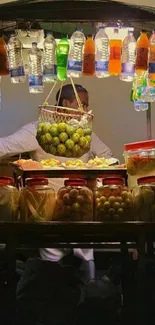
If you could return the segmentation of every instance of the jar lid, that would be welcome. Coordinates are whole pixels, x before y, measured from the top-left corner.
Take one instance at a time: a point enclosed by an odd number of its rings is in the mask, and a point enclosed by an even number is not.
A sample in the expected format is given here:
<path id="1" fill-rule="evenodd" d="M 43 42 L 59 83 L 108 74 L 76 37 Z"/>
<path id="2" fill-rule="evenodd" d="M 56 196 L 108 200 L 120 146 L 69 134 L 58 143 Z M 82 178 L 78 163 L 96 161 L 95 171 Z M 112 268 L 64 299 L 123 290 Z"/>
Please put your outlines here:
<path id="1" fill-rule="evenodd" d="M 84 186 L 85 185 L 86 187 L 87 183 L 85 180 L 81 179 L 67 179 L 69 180 L 65 180 L 64 185 L 67 186 Z"/>
<path id="2" fill-rule="evenodd" d="M 138 178 L 137 182 L 138 184 L 139 185 L 146 184 L 150 183 L 148 184 L 153 183 L 155 183 L 155 176 L 150 176 L 146 177 Z"/>
<path id="3" fill-rule="evenodd" d="M 144 150 L 145 149 L 150 149 L 155 148 L 155 140 L 149 140 L 147 141 L 136 142 L 132 143 L 124 144 L 124 149 L 125 151 L 136 150 L 134 151 L 142 149 Z"/>
<path id="4" fill-rule="evenodd" d="M 105 185 L 119 185 L 123 186 L 124 184 L 124 179 L 120 177 L 106 177 L 108 178 L 103 178 L 102 180 L 102 184 Z"/>
<path id="5" fill-rule="evenodd" d="M 32 187 L 30 186 L 44 185 L 48 185 L 48 180 L 47 178 L 39 177 L 37 178 L 30 178 L 26 179 L 25 184 L 26 182 L 26 186 Z"/>
<path id="6" fill-rule="evenodd" d="M 12 177 L 8 177 L 2 176 L 0 178 L 0 184 L 5 185 L 14 185 L 14 179 Z"/>

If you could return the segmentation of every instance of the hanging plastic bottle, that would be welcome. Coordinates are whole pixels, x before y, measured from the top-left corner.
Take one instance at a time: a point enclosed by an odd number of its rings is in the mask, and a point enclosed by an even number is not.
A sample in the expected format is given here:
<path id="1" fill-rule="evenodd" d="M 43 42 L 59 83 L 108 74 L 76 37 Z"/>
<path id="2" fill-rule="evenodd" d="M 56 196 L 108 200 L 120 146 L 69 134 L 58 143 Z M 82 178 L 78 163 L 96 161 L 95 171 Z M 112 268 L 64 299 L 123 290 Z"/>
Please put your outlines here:
<path id="1" fill-rule="evenodd" d="M 50 83 L 50 82 L 54 82 L 57 78 L 57 73 L 56 54 L 56 47 L 57 45 L 55 40 L 51 32 L 48 32 L 44 42 L 44 50 L 43 69 L 43 82 Z"/>
<path id="2" fill-rule="evenodd" d="M 104 78 L 109 76 L 108 66 L 109 62 L 109 39 L 106 33 L 105 32 L 104 27 L 101 26 L 95 37 L 95 71 L 96 77 L 100 78 Z"/>
<path id="3" fill-rule="evenodd" d="M 132 89 L 130 99 L 131 102 L 133 102 L 135 110 L 138 112 L 142 111 L 146 111 L 148 109 L 149 105 L 148 103 L 141 100 L 137 100 L 136 98 L 134 89 Z"/>
<path id="4" fill-rule="evenodd" d="M 9 75 L 9 66 L 8 57 L 6 44 L 3 38 L 4 37 L 0 37 L 0 76 Z"/>
<path id="5" fill-rule="evenodd" d="M 126 36 L 123 42 L 122 49 L 121 69 L 120 80 L 124 81 L 129 82 L 133 81 L 135 70 L 136 51 L 136 40 L 133 35 L 134 28 L 130 28 L 128 32 L 128 36 Z"/>
<path id="6" fill-rule="evenodd" d="M 92 37 L 93 36 L 88 36 L 88 37 L 85 43 L 84 49 L 84 53 L 83 70 L 83 74 L 86 75 L 93 76 L 95 72 L 95 43 Z"/>
<path id="7" fill-rule="evenodd" d="M 40 49 L 38 49 L 36 41 L 32 43 L 32 48 L 29 53 L 29 92 L 35 94 L 44 92 L 43 91 L 43 81 L 42 62 L 42 55 Z"/>
<path id="8" fill-rule="evenodd" d="M 68 58 L 68 76 L 75 77 L 80 77 L 82 73 L 83 63 L 83 54 L 85 39 L 85 37 L 82 31 L 78 30 L 72 34 L 70 41 L 70 50 Z"/>
<path id="9" fill-rule="evenodd" d="M 69 46 L 69 42 L 67 38 L 66 37 L 62 37 L 62 38 L 59 42 L 57 46 L 56 54 L 57 58 L 57 76 L 60 81 L 65 81 L 67 78 L 67 70 L 68 60 Z"/>
<path id="10" fill-rule="evenodd" d="M 116 76 L 120 74 L 121 72 L 121 58 L 122 44 L 122 40 L 120 38 L 119 32 L 119 28 L 114 28 L 114 35 L 112 39 L 110 41 L 110 52 L 109 67 L 109 71 L 110 75 L 114 75 Z"/>
<path id="11" fill-rule="evenodd" d="M 9 66 L 11 82 L 14 83 L 21 83 L 25 82 L 26 79 L 24 65 L 22 53 L 22 45 L 20 41 L 16 35 L 14 34 L 12 34 L 9 40 L 8 44 L 8 48 Z"/>
<path id="12" fill-rule="evenodd" d="M 136 74 L 140 74 L 145 71 L 147 71 L 148 67 L 148 54 L 149 44 L 149 40 L 145 31 L 142 31 L 140 36 L 137 41 L 136 61 L 135 70 Z"/>
<path id="13" fill-rule="evenodd" d="M 154 31 L 153 29 L 152 34 L 149 40 L 149 53 L 148 60 L 149 72 L 148 76 L 149 80 L 154 81 L 155 81 L 155 29 Z"/>

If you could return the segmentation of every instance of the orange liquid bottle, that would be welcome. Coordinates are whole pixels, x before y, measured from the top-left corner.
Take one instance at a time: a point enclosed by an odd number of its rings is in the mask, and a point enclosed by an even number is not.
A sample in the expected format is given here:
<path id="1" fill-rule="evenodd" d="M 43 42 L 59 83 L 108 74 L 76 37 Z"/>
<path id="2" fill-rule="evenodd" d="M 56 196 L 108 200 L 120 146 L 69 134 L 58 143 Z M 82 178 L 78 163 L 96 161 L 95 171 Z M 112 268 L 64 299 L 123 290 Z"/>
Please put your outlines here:
<path id="1" fill-rule="evenodd" d="M 113 39 L 110 40 L 110 51 L 109 68 L 109 73 L 110 75 L 114 75 L 116 76 L 120 74 L 121 72 L 121 59 L 122 45 L 122 41 L 119 36 L 119 30 L 120 29 L 116 28 L 114 30 L 114 35 Z"/>
<path id="2" fill-rule="evenodd" d="M 84 53 L 83 68 L 83 74 L 86 75 L 93 76 L 95 73 L 95 43 L 93 39 L 92 40 L 92 36 L 88 36 L 88 37 L 85 43 L 84 49 Z"/>
<path id="3" fill-rule="evenodd" d="M 0 38 L 0 76 L 8 75 L 9 73 L 9 67 L 8 60 L 7 51 L 6 44 L 3 38 L 1 36 Z"/>
<path id="4" fill-rule="evenodd" d="M 149 40 L 149 55 L 148 59 L 149 73 L 148 75 L 150 83 L 151 81 L 155 82 L 155 29 L 154 31 L 153 29 L 152 34 Z"/>
<path id="5" fill-rule="evenodd" d="M 135 70 L 136 74 L 140 74 L 144 72 L 145 71 L 147 71 L 148 67 L 148 54 L 149 44 L 149 40 L 145 31 L 142 31 L 140 36 L 137 41 L 137 46 L 136 61 Z"/>

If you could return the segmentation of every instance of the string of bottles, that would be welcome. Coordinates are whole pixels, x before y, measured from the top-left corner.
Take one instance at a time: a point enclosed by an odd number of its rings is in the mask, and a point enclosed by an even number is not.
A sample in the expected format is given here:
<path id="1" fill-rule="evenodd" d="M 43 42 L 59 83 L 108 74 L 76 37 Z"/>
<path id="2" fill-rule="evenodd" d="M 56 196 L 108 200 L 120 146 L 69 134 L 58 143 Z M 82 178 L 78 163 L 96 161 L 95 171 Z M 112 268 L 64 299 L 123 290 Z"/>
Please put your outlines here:
<path id="1" fill-rule="evenodd" d="M 95 37 L 89 36 L 86 38 L 81 30 L 75 31 L 72 35 L 70 41 L 65 36 L 57 43 L 52 34 L 48 33 L 44 41 L 43 52 L 39 49 L 36 42 L 32 42 L 32 47 L 29 53 L 29 71 L 28 75 L 29 83 L 29 91 L 32 93 L 38 93 L 43 92 L 44 87 L 44 83 L 54 82 L 56 79 L 63 81 L 69 76 L 76 78 L 80 77 L 81 75 L 94 76 L 98 78 L 105 78 L 111 76 L 119 76 L 122 81 L 133 82 L 131 100 L 136 104 L 141 101 L 145 103 L 155 101 L 155 31 L 153 31 L 149 40 L 146 33 L 143 30 L 137 42 L 133 34 L 134 29 L 129 27 L 128 34 L 123 41 L 119 37 L 119 28 L 114 28 L 113 32 L 113 36 L 110 40 L 107 35 L 104 27 L 100 27 Z M 12 34 L 7 45 L 1 36 L 0 41 L 0 76 L 10 74 L 11 82 L 16 83 L 24 82 L 26 78 L 22 49 L 22 45 L 16 34 Z"/>

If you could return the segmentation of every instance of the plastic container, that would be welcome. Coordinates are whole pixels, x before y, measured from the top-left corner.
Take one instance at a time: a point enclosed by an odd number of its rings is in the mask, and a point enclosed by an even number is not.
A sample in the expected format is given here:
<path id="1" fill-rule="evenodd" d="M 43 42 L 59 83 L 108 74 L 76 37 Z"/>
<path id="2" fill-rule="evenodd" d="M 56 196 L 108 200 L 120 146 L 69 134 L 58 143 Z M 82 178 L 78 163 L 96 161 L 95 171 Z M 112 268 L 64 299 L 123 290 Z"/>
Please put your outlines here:
<path id="1" fill-rule="evenodd" d="M 145 31 L 142 31 L 140 36 L 137 41 L 137 49 L 136 58 L 135 71 L 137 74 L 141 74 L 142 73 L 148 69 L 148 54 L 149 44 L 149 40 Z"/>
<path id="2" fill-rule="evenodd" d="M 37 132 L 37 139 L 39 144 L 45 152 L 49 153 L 55 156 L 68 157 L 72 158 L 73 157 L 77 158 L 82 156 L 90 150 L 90 146 L 92 138 L 92 129 L 93 115 L 79 110 L 66 108 L 62 107 L 46 106 L 41 106 L 39 109 L 39 122 Z"/>
<path id="3" fill-rule="evenodd" d="M 88 37 L 85 43 L 84 49 L 84 53 L 83 70 L 83 74 L 86 75 L 93 76 L 95 73 L 95 43 L 92 37 L 93 36 L 88 36 Z"/>
<path id="4" fill-rule="evenodd" d="M 124 81 L 129 82 L 133 81 L 134 77 L 135 69 L 136 51 L 136 41 L 133 34 L 134 28 L 130 28 L 128 32 L 128 36 L 124 39 L 122 47 L 122 53 L 121 64 L 122 68 L 120 76 L 120 80 Z"/>
<path id="5" fill-rule="evenodd" d="M 57 64 L 57 76 L 58 80 L 63 81 L 65 81 L 67 78 L 67 70 L 68 60 L 69 46 L 69 42 L 67 38 L 65 37 L 63 37 L 59 42 L 57 46 L 56 52 Z"/>
<path id="6" fill-rule="evenodd" d="M 29 53 L 29 92 L 34 94 L 41 93 L 42 93 L 44 88 L 43 85 L 43 80 L 42 61 L 42 55 L 41 50 L 37 47 L 37 43 L 35 42 L 32 43 L 32 48 Z"/>
<path id="7" fill-rule="evenodd" d="M 123 178 L 119 177 L 107 177 L 109 178 L 104 178 L 102 181 L 102 186 L 101 186 L 96 189 L 95 200 L 95 206 L 96 214 L 95 212 L 96 220 L 97 221 L 113 221 L 117 222 L 122 221 L 127 221 L 132 220 L 133 216 L 133 202 L 132 195 L 128 189 L 125 185 L 125 181 Z"/>
<path id="8" fill-rule="evenodd" d="M 148 59 L 149 71 L 149 75 L 148 73 L 149 80 L 154 81 L 155 81 L 155 29 L 154 31 L 153 29 L 152 34 L 149 40 L 149 55 Z"/>
<path id="9" fill-rule="evenodd" d="M 54 190 L 48 182 L 48 179 L 44 178 L 31 178 L 26 180 L 26 187 L 21 190 L 20 201 L 20 220 L 26 222 L 42 222 L 51 221 L 52 219 L 55 206 L 55 192 Z"/>
<path id="10" fill-rule="evenodd" d="M 85 37 L 82 31 L 78 30 L 72 34 L 70 41 L 70 50 L 68 58 L 68 76 L 70 76 L 74 78 L 77 78 L 81 76 L 83 68 L 83 53 L 84 49 Z"/>
<path id="11" fill-rule="evenodd" d="M 54 217 L 54 220 L 63 221 L 92 221 L 93 219 L 93 194 L 91 190 L 87 187 L 87 182 L 81 179 L 73 179 L 71 180 L 65 180 L 64 185 L 65 186 L 58 190 L 56 206 Z"/>
<path id="12" fill-rule="evenodd" d="M 125 162 L 127 167 L 128 177 L 128 184 L 130 188 L 134 188 L 137 184 L 137 179 L 141 177 L 150 176 L 155 175 L 155 140 L 150 140 L 148 141 L 138 142 L 126 144 L 124 146 L 124 152 Z"/>
<path id="13" fill-rule="evenodd" d="M 8 45 L 8 46 L 9 66 L 11 82 L 14 83 L 21 83 L 25 82 L 26 78 L 24 65 L 22 53 L 22 44 L 18 38 L 15 34 L 12 34 L 9 40 Z"/>
<path id="14" fill-rule="evenodd" d="M 120 38 L 119 34 L 119 30 L 118 28 L 114 28 L 114 35 L 113 39 L 111 39 L 109 44 L 110 46 L 110 51 L 109 68 L 108 67 L 110 76 L 111 75 L 115 75 L 116 76 L 120 74 L 121 72 L 121 58 L 122 44 L 122 40 Z"/>
<path id="15" fill-rule="evenodd" d="M 19 192 L 15 186 L 14 187 L 14 182 L 13 178 L 7 177 L 0 177 L 0 221 L 14 221 L 18 220 L 19 204 Z"/>
<path id="16" fill-rule="evenodd" d="M 56 52 L 56 47 L 57 45 L 52 33 L 48 32 L 46 37 L 44 41 L 44 49 L 43 68 L 43 82 L 49 83 L 54 82 L 57 78 L 57 71 Z"/>
<path id="17" fill-rule="evenodd" d="M 138 186 L 133 190 L 134 209 L 135 211 L 135 220 L 138 221 L 147 221 L 152 222 L 150 221 L 155 221 L 155 176 L 151 176 L 147 177 L 139 178 L 137 182 L 138 182 Z"/>
<path id="18" fill-rule="evenodd" d="M 0 39 L 0 76 L 9 75 L 9 65 L 7 51 L 7 47 L 5 42 L 3 38 L 1 36 Z"/>
<path id="19" fill-rule="evenodd" d="M 96 77 L 100 78 L 104 78 L 109 76 L 108 68 L 109 58 L 109 39 L 103 27 L 100 27 L 95 37 L 95 73 Z"/>

